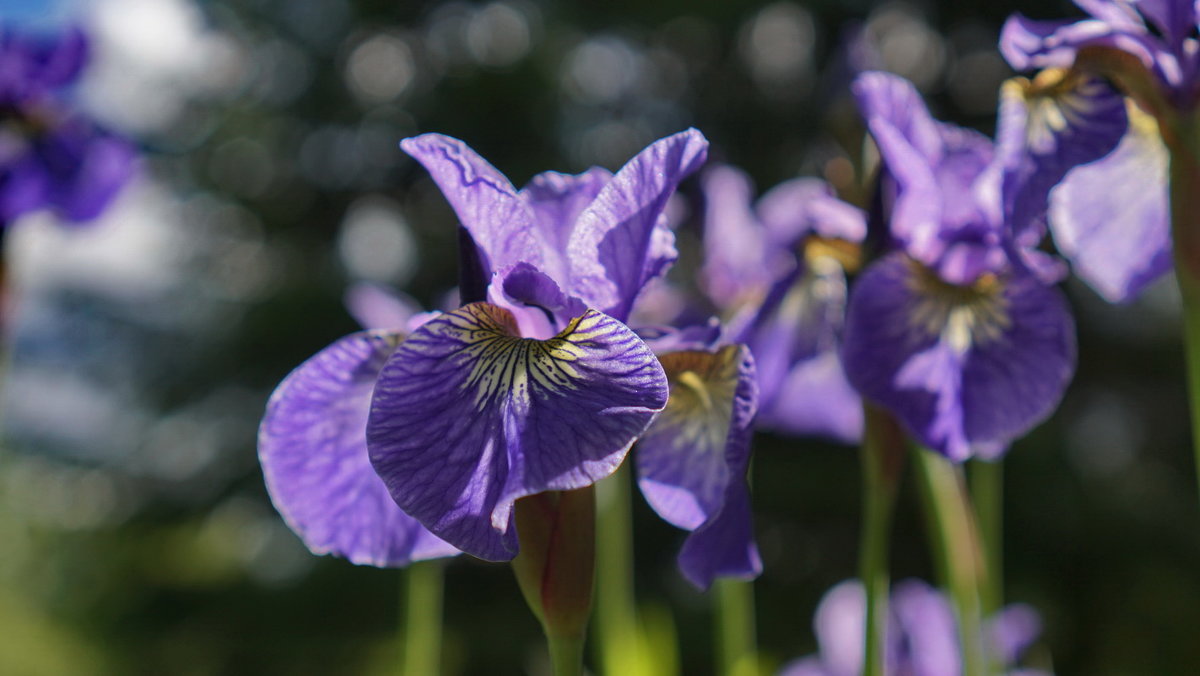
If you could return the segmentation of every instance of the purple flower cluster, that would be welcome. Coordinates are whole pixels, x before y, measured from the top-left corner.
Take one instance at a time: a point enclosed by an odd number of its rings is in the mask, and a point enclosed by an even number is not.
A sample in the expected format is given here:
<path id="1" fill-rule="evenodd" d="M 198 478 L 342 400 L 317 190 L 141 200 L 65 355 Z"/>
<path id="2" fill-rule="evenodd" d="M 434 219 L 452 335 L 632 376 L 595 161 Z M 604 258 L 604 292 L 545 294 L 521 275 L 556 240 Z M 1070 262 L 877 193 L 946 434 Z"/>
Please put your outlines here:
<path id="1" fill-rule="evenodd" d="M 84 117 L 70 110 L 59 95 L 77 79 L 88 58 L 88 43 L 79 30 L 69 30 L 54 36 L 31 35 L 0 25 L 0 227 L 6 226 L 23 214 L 43 208 L 52 209 L 69 222 L 84 222 L 97 217 L 134 173 L 135 149 L 126 141 L 103 130 Z"/>
<path id="2" fill-rule="evenodd" d="M 660 354 L 625 324 L 646 282 L 662 275 L 677 255 L 662 211 L 679 181 L 703 164 L 708 142 L 692 129 L 653 143 L 614 175 L 598 167 L 578 175 L 544 172 L 519 191 L 499 172 L 460 141 L 433 133 L 406 140 L 401 146 L 430 172 L 465 228 L 486 288 L 483 299 L 447 313 L 394 317 L 390 326 L 344 337 L 296 369 L 274 393 L 260 431 L 260 456 L 275 505 L 314 552 L 333 552 L 357 562 L 391 565 L 462 551 L 487 560 L 511 560 L 518 550 L 513 508 L 517 499 L 547 491 L 581 488 L 613 473 L 639 438 L 639 481 L 653 507 L 670 522 L 692 532 L 680 556 L 681 569 L 696 586 L 707 587 L 715 576 L 755 576 L 761 567 L 753 539 L 746 482 L 750 430 L 758 403 L 754 361 L 746 347 L 710 341 L 659 339 Z M 379 317 L 377 308 L 361 314 Z"/>
<path id="3" fill-rule="evenodd" d="M 952 605 L 942 593 L 919 580 L 909 579 L 897 584 L 891 594 L 884 647 L 884 673 L 917 676 L 956 676 L 963 673 L 962 650 Z M 859 580 L 850 580 L 833 587 L 822 598 L 814 618 L 814 628 L 820 652 L 785 665 L 779 676 L 857 676 L 863 672 L 863 647 L 866 609 L 865 591 Z M 1046 672 L 1016 667 L 1021 656 L 1036 639 L 1041 629 L 1037 612 L 1025 605 L 1015 604 L 1003 608 L 985 623 L 984 632 L 985 646 L 991 662 L 998 665 L 1010 676 L 1044 676 Z"/>

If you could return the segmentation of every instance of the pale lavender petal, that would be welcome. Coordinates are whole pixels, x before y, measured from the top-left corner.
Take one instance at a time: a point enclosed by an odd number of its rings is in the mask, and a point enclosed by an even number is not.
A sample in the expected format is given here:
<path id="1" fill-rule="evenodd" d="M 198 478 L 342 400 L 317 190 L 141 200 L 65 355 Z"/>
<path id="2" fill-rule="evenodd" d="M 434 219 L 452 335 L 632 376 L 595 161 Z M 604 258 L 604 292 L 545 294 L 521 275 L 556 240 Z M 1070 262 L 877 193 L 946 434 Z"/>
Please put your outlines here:
<path id="1" fill-rule="evenodd" d="M 566 490 L 587 486 L 615 471 L 633 441 L 667 403 L 668 387 L 662 368 L 644 343 L 622 323 L 591 310 L 571 323 L 561 334 L 547 341 L 520 338 L 511 313 L 486 303 L 475 303 L 432 320 L 412 334 L 385 365 L 375 389 L 367 431 L 369 453 L 373 465 L 400 506 L 436 534 L 479 559 L 509 560 L 518 552 L 511 507 L 517 498 L 550 490 Z"/>
<path id="2" fill-rule="evenodd" d="M 719 165 L 705 172 L 701 181 L 705 200 L 704 219 L 704 265 L 701 272 L 704 291 L 718 307 L 727 308 L 747 300 L 750 295 L 761 292 L 772 281 L 772 271 L 769 264 L 765 230 L 758 220 L 751 206 L 754 193 L 751 180 L 744 172 L 726 165 Z"/>
<path id="3" fill-rule="evenodd" d="M 851 442 L 861 436 L 862 410 L 858 396 L 847 381 L 837 354 L 846 304 L 845 274 L 839 264 L 828 257 L 812 257 L 807 268 L 779 281 L 739 339 L 749 344 L 757 362 L 761 395 L 761 423 L 766 427 L 797 435 L 816 435 Z"/>
<path id="4" fill-rule="evenodd" d="M 271 397 L 259 431 L 259 456 L 271 499 L 288 524 L 315 554 L 332 553 L 357 563 L 378 566 L 404 566 L 412 561 L 455 555 L 459 551 L 429 533 L 396 505 L 369 462 L 366 443 L 367 414 L 376 377 L 402 338 L 400 333 L 362 332 L 340 339 L 298 367 L 280 385 Z"/>
<path id="5" fill-rule="evenodd" d="M 1023 604 L 1011 604 L 1003 608 L 988 620 L 986 630 L 990 639 L 992 648 L 1005 665 L 1014 665 L 1028 648 L 1040 635 L 1042 628 L 1040 616 L 1033 607 Z"/>
<path id="6" fill-rule="evenodd" d="M 825 593 L 820 602 L 814 618 L 814 629 L 820 650 L 820 656 L 829 673 L 838 676 L 858 676 L 862 671 L 866 607 L 865 590 L 859 580 L 847 580 L 835 586 Z"/>
<path id="7" fill-rule="evenodd" d="M 918 441 L 957 461 L 975 454 L 975 444 L 989 444 L 988 451 L 1022 435 L 1054 410 L 1072 376 L 1075 362 L 1074 325 L 1061 293 L 1028 275 L 984 280 L 972 289 L 947 285 L 928 270 L 899 254 L 892 254 L 869 267 L 858 279 L 850 299 L 841 355 L 848 379 L 863 396 L 892 411 Z"/>
<path id="8" fill-rule="evenodd" d="M 891 611 L 895 616 L 903 634 L 902 655 L 900 659 L 908 663 L 912 676 L 960 676 L 962 668 L 955 615 L 951 605 L 943 594 L 922 581 L 911 579 L 896 584 L 891 596 Z"/>
<path id="9" fill-rule="evenodd" d="M 842 676 L 844 675 L 828 670 L 818 657 L 808 657 L 785 664 L 781 669 L 777 676 Z"/>
<path id="10" fill-rule="evenodd" d="M 401 140 L 401 148 L 425 167 L 486 258 L 487 276 L 496 269 L 524 261 L 536 265 L 541 264 L 541 251 L 535 232 L 535 219 L 532 209 L 519 195 L 507 178 L 460 140 L 439 134 L 425 134 Z"/>
<path id="11" fill-rule="evenodd" d="M 545 172 L 536 176 L 521 190 L 520 195 L 528 204 L 533 214 L 536 233 L 541 242 L 544 259 L 540 268 L 553 279 L 565 284 L 570 279 L 571 265 L 568 256 L 568 244 L 577 220 L 584 209 L 592 203 L 601 190 L 612 178 L 612 174 L 604 168 L 594 167 L 576 176 L 557 172 Z"/>
<path id="12" fill-rule="evenodd" d="M 763 195 L 756 207 L 759 218 L 773 241 L 789 246 L 794 245 L 811 235 L 857 243 L 865 239 L 867 227 L 865 212 L 838 199 L 830 185 L 818 179 L 800 178 L 782 182 Z"/>
<path id="13" fill-rule="evenodd" d="M 348 288 L 343 297 L 343 303 L 349 312 L 364 329 L 395 329 L 406 327 L 411 318 L 420 313 L 420 307 L 413 299 L 379 285 L 370 283 L 357 283 Z"/>
<path id="14" fill-rule="evenodd" d="M 565 291 L 584 300 L 589 307 L 598 308 L 620 320 L 627 318 L 638 293 L 653 275 L 662 272 L 673 248 L 665 246 L 662 231 L 667 228 L 663 212 L 671 195 L 680 181 L 699 168 L 706 158 L 708 143 L 700 132 L 690 129 L 652 143 L 620 169 L 579 217 L 569 242 L 568 251 L 573 273 Z"/>
<path id="15" fill-rule="evenodd" d="M 920 95 L 911 84 L 899 76 L 877 71 L 863 73 L 856 78 L 852 86 L 861 114 L 873 131 L 876 121 L 884 122 L 920 156 L 926 158 L 927 163 L 936 161 L 942 154 L 944 149 L 940 123 L 933 119 Z"/>
<path id="16" fill-rule="evenodd" d="M 1050 195 L 1049 225 L 1057 248 L 1072 264 L 1076 273 L 1111 303 L 1133 299 L 1147 285 L 1171 268 L 1171 251 L 1167 181 L 1168 156 L 1154 121 L 1144 113 L 1131 108 L 1129 132 L 1111 155 L 1093 163 L 1074 168 Z"/>
<path id="17" fill-rule="evenodd" d="M 974 184 L 992 162 L 991 142 L 977 132 L 935 122 L 930 116 L 915 88 L 907 81 L 894 75 L 874 72 L 859 76 L 853 86 L 861 110 L 896 189 L 889 224 L 890 233 L 912 257 L 936 269 L 943 278 L 956 283 L 971 282 L 980 275 L 1001 268 L 1006 262 L 999 224 L 989 220 L 974 194 Z"/>
<path id="18" fill-rule="evenodd" d="M 863 429 L 863 411 L 859 395 L 846 378 L 839 354 L 836 348 L 818 354 L 794 365 L 787 374 L 769 408 L 764 406 L 759 418 L 763 426 L 787 434 L 799 436 L 814 435 L 852 444 L 861 441 Z"/>

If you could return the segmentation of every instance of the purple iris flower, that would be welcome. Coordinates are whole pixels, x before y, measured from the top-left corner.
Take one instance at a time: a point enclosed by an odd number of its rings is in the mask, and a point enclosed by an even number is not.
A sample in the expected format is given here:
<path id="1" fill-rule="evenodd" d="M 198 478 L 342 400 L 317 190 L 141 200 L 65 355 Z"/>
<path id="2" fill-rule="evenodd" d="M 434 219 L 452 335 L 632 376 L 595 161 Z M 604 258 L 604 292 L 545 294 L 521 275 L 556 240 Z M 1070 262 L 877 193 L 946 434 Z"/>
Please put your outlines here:
<path id="1" fill-rule="evenodd" d="M 1051 67 L 1070 68 L 1078 51 L 1087 47 L 1104 47 L 1123 51 L 1137 58 L 1154 77 L 1167 98 L 1180 108 L 1186 110 L 1194 108 L 1200 95 L 1200 80 L 1197 76 L 1200 65 L 1200 42 L 1197 38 L 1198 9 L 1194 0 L 1075 0 L 1075 4 L 1088 14 L 1088 19 L 1036 21 L 1017 14 L 1012 15 L 1003 27 L 999 49 L 1016 70 L 1030 70 Z"/>
<path id="2" fill-rule="evenodd" d="M 435 536 L 397 506 L 368 458 L 366 431 L 372 391 L 381 369 L 402 339 L 432 317 L 431 313 L 419 313 L 414 305 L 377 287 L 355 286 L 347 295 L 347 305 L 366 330 L 341 338 L 296 368 L 278 387 L 269 401 L 259 434 L 259 456 L 269 494 L 279 513 L 315 554 L 331 553 L 361 565 L 401 567 L 415 561 L 456 555 L 458 550 Z"/>
<path id="3" fill-rule="evenodd" d="M 762 563 L 754 537 L 747 476 L 754 419 L 758 409 L 759 387 L 754 357 L 744 344 L 721 344 L 720 325 L 710 324 L 646 339 L 655 350 L 669 381 L 670 394 L 667 406 L 638 440 L 635 459 L 639 488 L 654 511 L 674 526 L 690 531 L 677 558 L 681 572 L 696 588 L 707 589 L 716 577 L 752 579 L 762 572 Z"/>
<path id="4" fill-rule="evenodd" d="M 376 383 L 367 428 L 369 456 L 397 504 L 431 531 L 466 552 L 487 560 L 509 560 L 518 552 L 512 506 L 518 498 L 547 491 L 580 488 L 611 474 L 668 400 L 668 379 L 649 347 L 624 324 L 642 287 L 675 259 L 674 241 L 661 216 L 675 185 L 704 161 L 708 145 L 700 133 L 691 129 L 651 144 L 614 175 L 598 167 L 578 175 L 543 172 L 518 192 L 504 176 L 460 141 L 433 133 L 405 140 L 401 146 L 430 172 L 477 247 L 479 271 L 489 282 L 485 299 L 428 321 L 409 335 L 386 362 Z"/>
<path id="5" fill-rule="evenodd" d="M 1058 250 L 1072 262 L 1076 273 L 1106 299 L 1115 303 L 1129 300 L 1172 267 L 1167 182 L 1167 154 L 1156 119 L 1129 100 L 1127 129 L 1116 150 L 1096 161 L 1072 169 L 1051 196 L 1052 203 L 1047 220 Z M 1075 21 L 1032 21 L 1016 14 L 1009 19 L 1002 32 L 1000 48 L 1011 65 L 1018 70 L 1045 68 L 1032 82 L 1022 80 L 1031 110 L 1044 112 L 1045 123 L 1068 126 L 1075 122 L 1071 103 L 1081 101 L 1060 83 L 1081 77 L 1063 69 L 1071 66 L 1080 48 L 1105 47 L 1131 53 L 1154 75 L 1155 85 L 1167 101 L 1183 110 L 1195 109 L 1200 88 L 1196 69 L 1200 43 L 1195 36 L 1197 17 L 1193 1 L 1128 2 L 1116 0 L 1076 2 L 1091 18 Z M 1069 150 L 1076 143 L 1068 138 L 1062 145 Z"/>
<path id="6" fill-rule="evenodd" d="M 920 580 L 910 579 L 897 583 L 891 595 L 884 648 L 884 673 L 917 676 L 959 676 L 962 672 L 961 650 L 953 608 L 944 595 Z M 862 673 L 862 650 L 866 608 L 865 592 L 859 580 L 850 580 L 835 586 L 824 595 L 815 614 L 814 626 L 820 653 L 786 664 L 779 676 L 856 676 Z M 1002 609 L 984 624 L 986 647 L 991 657 L 1011 676 L 1045 676 L 1047 672 L 1016 667 L 1022 655 L 1036 639 L 1041 630 L 1039 616 L 1030 606 L 1014 604 Z"/>
<path id="7" fill-rule="evenodd" d="M 794 435 L 813 434 L 847 442 L 859 441 L 862 431 L 862 407 L 857 394 L 846 379 L 838 352 L 846 302 L 846 272 L 857 268 L 860 245 L 867 232 L 864 212 L 837 199 L 829 186 L 820 180 L 801 178 L 779 184 L 752 206 L 753 187 L 748 176 L 734 167 L 718 166 L 705 173 L 705 264 L 702 272 L 705 292 L 727 318 L 731 339 L 749 345 L 758 366 L 761 425 Z"/>
<path id="8" fill-rule="evenodd" d="M 69 222 L 83 222 L 98 216 L 133 174 L 135 151 L 129 143 L 104 131 L 90 121 L 69 111 L 56 95 L 75 81 L 87 60 L 87 43 L 81 31 L 71 29 L 53 37 L 27 35 L 0 25 L 0 226 L 7 226 L 23 213 L 50 207 Z"/>
<path id="9" fill-rule="evenodd" d="M 1028 186 L 1036 184 L 1040 172 L 1009 156 L 1012 144 L 1001 143 L 995 151 L 989 140 L 973 131 L 934 121 L 913 86 L 897 76 L 869 72 L 857 78 L 853 90 L 883 159 L 890 239 L 895 249 L 872 264 L 859 276 L 850 295 L 841 355 L 849 380 L 862 395 L 894 413 L 917 441 L 958 462 L 974 455 L 992 457 L 1054 410 L 1073 374 L 1075 361 L 1074 324 L 1064 298 L 1029 261 L 1036 260 L 1011 227 L 1012 214 L 1038 212 L 1020 201 L 1046 197 Z"/>

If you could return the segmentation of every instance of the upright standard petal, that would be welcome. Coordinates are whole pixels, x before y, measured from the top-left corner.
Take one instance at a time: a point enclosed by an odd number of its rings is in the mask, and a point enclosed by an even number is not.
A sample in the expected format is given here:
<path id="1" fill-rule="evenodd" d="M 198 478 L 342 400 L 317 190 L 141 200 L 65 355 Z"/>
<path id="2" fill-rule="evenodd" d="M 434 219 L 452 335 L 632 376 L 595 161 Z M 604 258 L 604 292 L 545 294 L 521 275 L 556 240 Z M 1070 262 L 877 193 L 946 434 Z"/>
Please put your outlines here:
<path id="1" fill-rule="evenodd" d="M 985 277 L 969 287 L 952 285 L 898 252 L 871 265 L 857 281 L 850 298 L 841 354 L 849 380 L 863 396 L 894 412 L 917 440 L 958 462 L 978 453 L 991 455 L 998 447 L 1020 436 L 1055 409 L 1076 367 L 1074 325 L 1062 293 L 1028 275 Z"/>
<path id="2" fill-rule="evenodd" d="M 761 573 L 761 562 L 754 539 L 746 480 L 753 420 L 757 406 L 757 383 L 752 355 L 744 345 L 729 345 L 714 351 L 682 351 L 659 356 L 670 383 L 670 398 L 666 408 L 639 440 L 636 459 L 639 486 L 650 505 L 664 520 L 691 532 L 678 560 L 685 576 L 699 588 L 707 588 L 716 576 L 751 578 Z"/>
<path id="3" fill-rule="evenodd" d="M 315 554 L 333 553 L 357 564 L 380 566 L 403 566 L 413 561 L 455 555 L 459 551 L 432 534 L 397 506 L 370 464 L 366 443 L 367 418 L 376 377 L 402 338 L 401 334 L 371 331 L 353 334 L 337 341 L 301 365 L 284 380 L 272 395 L 259 431 L 259 456 L 271 499 L 289 526 Z"/>
<path id="4" fill-rule="evenodd" d="M 367 432 L 370 460 L 399 505 L 433 532 L 468 553 L 487 560 L 509 560 L 518 552 L 511 507 L 518 498 L 550 490 L 567 490 L 588 485 L 614 472 L 632 443 L 667 402 L 668 386 L 662 368 L 642 340 L 621 323 L 592 309 L 572 321 L 562 332 L 547 341 L 519 337 L 511 313 L 486 303 L 475 303 L 433 319 L 414 332 L 387 362 L 375 388 Z"/>
<path id="5" fill-rule="evenodd" d="M 698 130 L 690 129 L 659 140 L 647 147 L 620 169 L 598 194 L 595 200 L 580 214 L 566 249 L 574 271 L 565 291 L 584 300 L 589 307 L 597 308 L 619 320 L 627 319 L 636 296 L 649 279 L 664 270 L 667 259 L 673 259 L 675 249 L 654 236 L 665 226 L 661 217 L 670 197 L 679 183 L 702 165 L 706 158 L 708 142 Z"/>
<path id="6" fill-rule="evenodd" d="M 401 148 L 425 167 L 486 258 L 487 274 L 506 266 L 521 262 L 539 265 L 543 256 L 534 231 L 534 214 L 507 178 L 460 140 L 439 134 L 425 134 L 401 140 Z"/>
<path id="7" fill-rule="evenodd" d="M 757 295 L 761 295 L 773 279 L 766 241 L 766 232 L 752 209 L 753 187 L 751 180 L 745 173 L 733 167 L 720 165 L 706 171 L 701 179 L 705 202 L 704 219 L 704 265 L 701 272 L 704 291 L 720 309 L 729 308 L 751 300 Z"/>
<path id="8" fill-rule="evenodd" d="M 1049 227 L 1058 250 L 1071 261 L 1076 273 L 1109 302 L 1124 302 L 1133 298 L 1148 284 L 1171 268 L 1171 251 L 1167 170 L 1168 156 L 1153 118 L 1130 104 L 1129 131 L 1112 154 L 1095 162 L 1072 169 L 1050 194 Z"/>

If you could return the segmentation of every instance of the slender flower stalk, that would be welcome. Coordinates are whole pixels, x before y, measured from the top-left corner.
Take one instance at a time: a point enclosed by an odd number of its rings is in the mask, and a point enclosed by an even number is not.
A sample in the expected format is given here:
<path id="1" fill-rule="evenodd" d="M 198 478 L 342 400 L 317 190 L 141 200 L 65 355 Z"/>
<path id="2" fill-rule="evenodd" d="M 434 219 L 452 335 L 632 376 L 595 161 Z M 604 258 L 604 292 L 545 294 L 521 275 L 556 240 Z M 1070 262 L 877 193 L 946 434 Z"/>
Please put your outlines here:
<path id="1" fill-rule="evenodd" d="M 756 664 L 757 658 L 755 606 L 753 582 L 733 579 L 722 579 L 715 583 L 716 636 L 718 673 L 728 676 L 754 676 L 757 672 Z"/>
<path id="2" fill-rule="evenodd" d="M 444 579 L 444 564 L 440 561 L 433 560 L 415 563 L 404 572 L 404 629 L 403 676 L 421 676 L 440 673 L 443 595 Z"/>
<path id="3" fill-rule="evenodd" d="M 972 462 L 969 472 L 970 496 L 975 508 L 975 516 L 987 574 L 986 581 L 980 588 L 980 598 L 984 616 L 998 612 L 1003 602 L 1003 461 L 997 460 L 992 462 L 982 461 Z"/>
<path id="4" fill-rule="evenodd" d="M 864 676 L 884 676 L 887 606 L 889 588 L 888 565 L 888 544 L 894 503 L 905 451 L 903 433 L 889 414 L 867 404 L 865 408 L 865 436 L 861 451 L 863 479 L 863 525 L 860 542 L 860 575 L 866 587 Z"/>
<path id="5" fill-rule="evenodd" d="M 982 676 L 987 673 L 980 590 L 986 587 L 986 570 L 961 467 L 953 465 L 932 451 L 920 448 L 915 454 L 922 491 L 931 529 L 930 536 L 939 570 L 954 602 L 961 641 L 964 676 Z"/>
<path id="6" fill-rule="evenodd" d="M 595 560 L 595 501 L 593 485 L 576 490 L 544 492 L 518 500 L 514 509 L 521 550 L 511 563 L 520 588 L 530 608 L 543 626 L 554 676 L 577 676 L 583 673 L 583 651 L 592 597 Z"/>
<path id="7" fill-rule="evenodd" d="M 634 674 L 639 669 L 638 628 L 634 589 L 631 494 L 629 470 L 623 467 L 611 477 L 597 484 L 598 500 L 597 525 L 596 627 L 595 634 L 599 659 L 605 674 Z"/>
<path id="8" fill-rule="evenodd" d="M 1193 117 L 1180 120 L 1176 128 L 1178 139 L 1170 145 L 1169 176 L 1170 213 L 1176 276 L 1183 303 L 1184 335 L 1193 441 L 1197 479 L 1200 485 L 1200 245 L 1200 193 L 1196 193 L 1200 186 L 1200 126 Z"/>

